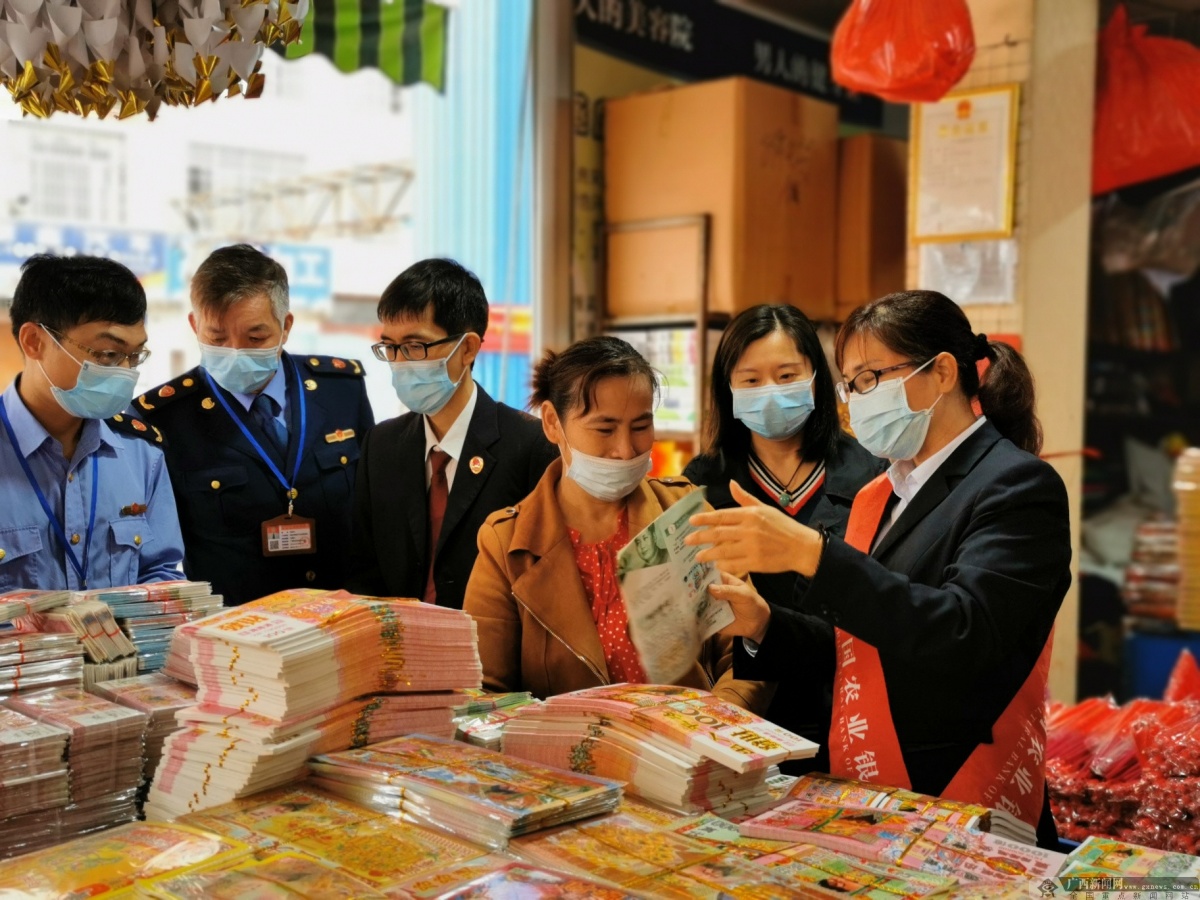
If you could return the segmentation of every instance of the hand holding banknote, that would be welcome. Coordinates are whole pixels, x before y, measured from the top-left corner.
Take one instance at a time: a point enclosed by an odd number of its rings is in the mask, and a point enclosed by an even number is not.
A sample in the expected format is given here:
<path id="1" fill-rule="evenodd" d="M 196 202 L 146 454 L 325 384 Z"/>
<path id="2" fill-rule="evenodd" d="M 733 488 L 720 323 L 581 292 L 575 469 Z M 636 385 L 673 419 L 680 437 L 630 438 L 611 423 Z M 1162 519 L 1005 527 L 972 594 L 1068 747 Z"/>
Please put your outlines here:
<path id="1" fill-rule="evenodd" d="M 734 616 L 734 621 L 722 629 L 720 633 L 734 637 L 741 636 L 760 644 L 765 636 L 771 615 L 769 604 L 748 583 L 732 575 L 722 573 L 721 583 L 709 585 L 709 592 L 715 599 L 727 601 Z"/>
<path id="2" fill-rule="evenodd" d="M 823 540 L 818 532 L 796 522 L 778 509 L 764 504 L 731 480 L 730 491 L 740 507 L 699 513 L 691 517 L 690 524 L 697 530 L 688 535 L 685 542 L 690 546 L 707 545 L 695 558 L 701 563 L 714 562 L 722 572 L 741 573 L 749 572 L 774 573 L 793 571 L 811 579 L 819 560 Z"/>

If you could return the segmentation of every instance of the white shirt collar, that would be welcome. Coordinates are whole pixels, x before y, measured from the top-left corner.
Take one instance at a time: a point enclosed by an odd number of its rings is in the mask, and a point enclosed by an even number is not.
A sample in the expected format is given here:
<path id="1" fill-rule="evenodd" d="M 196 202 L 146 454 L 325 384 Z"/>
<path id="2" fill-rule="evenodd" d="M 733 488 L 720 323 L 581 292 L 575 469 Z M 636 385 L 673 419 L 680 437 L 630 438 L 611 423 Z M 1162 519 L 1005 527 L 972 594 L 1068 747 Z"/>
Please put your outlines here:
<path id="1" fill-rule="evenodd" d="M 909 503 L 955 450 L 960 446 L 986 422 L 986 416 L 979 416 L 974 423 L 962 432 L 941 449 L 920 464 L 914 467 L 911 460 L 898 460 L 892 463 L 887 472 L 895 493 L 905 504 Z"/>
<path id="2" fill-rule="evenodd" d="M 426 459 L 434 446 L 439 448 L 457 462 L 462 454 L 465 441 L 478 396 L 477 389 L 473 382 L 470 386 L 471 393 L 467 403 L 454 422 L 439 442 L 433 431 L 428 416 L 423 417 L 426 442 Z"/>

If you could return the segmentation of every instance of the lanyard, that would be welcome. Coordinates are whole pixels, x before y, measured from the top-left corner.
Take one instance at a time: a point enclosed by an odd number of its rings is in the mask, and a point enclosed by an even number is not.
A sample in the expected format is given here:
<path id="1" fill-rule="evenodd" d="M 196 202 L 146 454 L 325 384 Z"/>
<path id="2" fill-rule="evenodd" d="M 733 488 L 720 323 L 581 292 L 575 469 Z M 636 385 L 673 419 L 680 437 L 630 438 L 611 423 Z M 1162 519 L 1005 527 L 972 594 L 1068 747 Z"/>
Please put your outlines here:
<path id="1" fill-rule="evenodd" d="M 300 414 L 299 442 L 290 483 L 250 431 L 242 419 L 235 413 L 207 370 L 204 370 L 204 376 L 217 399 L 261 459 L 284 488 L 288 499 L 288 516 L 292 516 L 294 501 L 298 493 L 295 487 L 300 469 L 306 434 L 306 402 L 303 389 L 298 390 L 298 399 Z M 300 388 L 300 375 L 297 364 L 289 357 L 295 376 L 297 386 Z"/>
<path id="2" fill-rule="evenodd" d="M 92 453 L 90 515 L 85 538 L 82 565 L 66 535 L 64 526 L 54 513 L 27 460 L 21 451 L 9 419 L 4 402 L 0 398 L 0 418 L 16 456 L 26 476 L 38 499 L 55 535 L 64 548 L 66 557 L 78 575 L 81 587 L 86 590 L 90 548 L 95 523 L 98 495 L 98 454 Z"/>

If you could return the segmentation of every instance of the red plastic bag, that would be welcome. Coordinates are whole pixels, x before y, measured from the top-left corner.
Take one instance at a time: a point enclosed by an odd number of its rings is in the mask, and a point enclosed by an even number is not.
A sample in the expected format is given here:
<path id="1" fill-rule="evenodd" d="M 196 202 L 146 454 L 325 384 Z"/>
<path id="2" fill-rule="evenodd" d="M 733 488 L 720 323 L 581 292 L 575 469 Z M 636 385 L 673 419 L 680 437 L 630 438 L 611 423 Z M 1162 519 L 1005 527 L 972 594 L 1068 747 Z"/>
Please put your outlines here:
<path id="1" fill-rule="evenodd" d="M 941 99 L 966 73 L 975 55 L 974 33 L 966 0 L 854 0 L 835 30 L 831 52 L 833 77 L 841 85 L 852 90 L 872 94 L 894 102 L 933 102 Z"/>
<path id="2" fill-rule="evenodd" d="M 1190 700 L 1200 700 L 1200 668 L 1190 650 L 1184 648 L 1181 652 L 1173 669 L 1167 686 L 1164 693 L 1164 700 L 1171 702 L 1180 702 Z"/>
<path id="3" fill-rule="evenodd" d="M 1200 82 L 1200 49 L 1185 41 L 1147 35 L 1145 25 L 1130 26 L 1124 6 L 1117 7 L 1103 32 L 1098 49 L 1096 113 L 1094 132 L 1093 192 L 1094 196 L 1131 184 L 1157 178 L 1200 165 L 1200 105 L 1196 101 L 1196 89 Z"/>

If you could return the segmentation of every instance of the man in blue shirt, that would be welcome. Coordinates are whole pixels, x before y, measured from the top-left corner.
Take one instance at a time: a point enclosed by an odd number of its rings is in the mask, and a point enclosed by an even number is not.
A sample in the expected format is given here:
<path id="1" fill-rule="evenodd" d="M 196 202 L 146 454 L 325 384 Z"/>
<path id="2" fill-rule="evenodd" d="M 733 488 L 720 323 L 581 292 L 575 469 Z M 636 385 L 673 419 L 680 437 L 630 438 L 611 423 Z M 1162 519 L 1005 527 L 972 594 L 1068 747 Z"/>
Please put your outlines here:
<path id="1" fill-rule="evenodd" d="M 0 549 L 0 593 L 16 589 L 80 589 L 179 579 L 183 550 L 175 503 L 157 435 L 141 422 L 122 414 L 132 399 L 137 379 L 136 367 L 146 359 L 146 294 L 133 273 L 118 263 L 103 258 L 38 255 L 26 261 L 10 307 L 12 329 L 24 358 L 23 371 L 0 397 Z"/>

